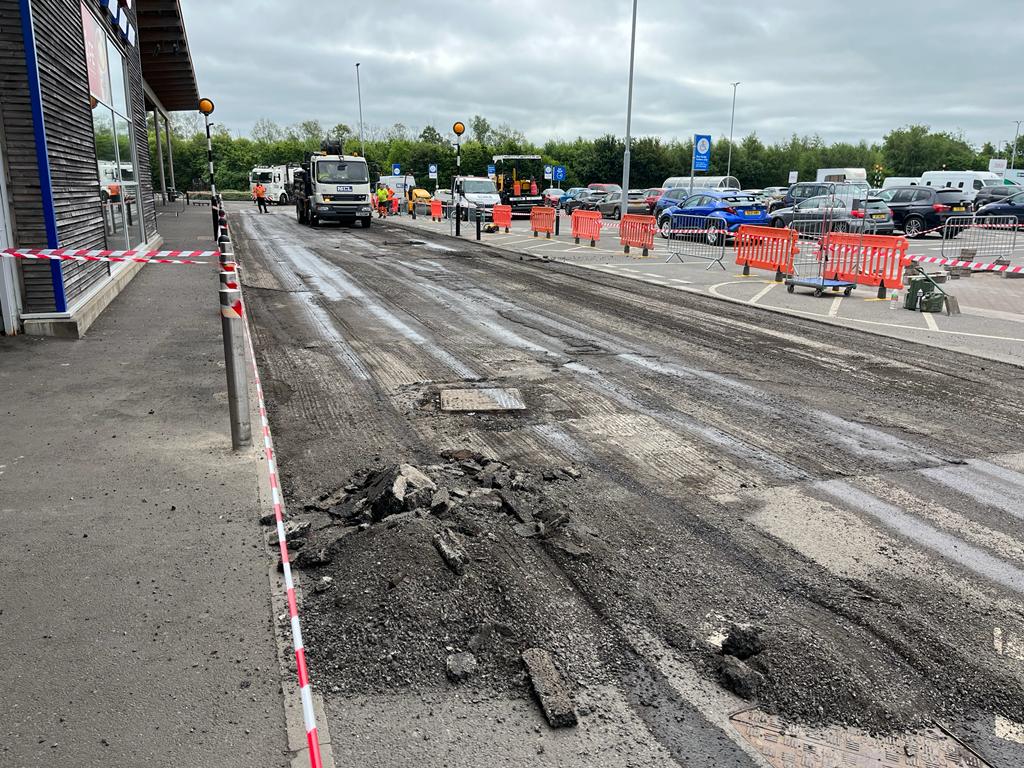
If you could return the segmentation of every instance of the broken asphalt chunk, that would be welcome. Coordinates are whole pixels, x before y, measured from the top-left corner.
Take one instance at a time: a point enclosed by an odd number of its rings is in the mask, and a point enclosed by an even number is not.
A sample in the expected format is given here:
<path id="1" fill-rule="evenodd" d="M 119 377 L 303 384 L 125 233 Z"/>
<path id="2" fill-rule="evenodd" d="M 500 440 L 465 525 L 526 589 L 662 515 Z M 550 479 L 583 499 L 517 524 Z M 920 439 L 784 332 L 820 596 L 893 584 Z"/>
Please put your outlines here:
<path id="1" fill-rule="evenodd" d="M 471 652 L 462 652 L 448 655 L 446 666 L 448 677 L 455 682 L 459 682 L 467 679 L 475 673 L 478 666 L 476 658 Z"/>
<path id="2" fill-rule="evenodd" d="M 572 704 L 568 686 L 556 667 L 549 652 L 539 648 L 532 648 L 522 652 L 522 660 L 526 666 L 534 694 L 550 726 L 556 728 L 576 726 L 577 717 Z"/>
<path id="3" fill-rule="evenodd" d="M 763 675 L 750 667 L 744 662 L 732 656 L 724 656 L 721 661 L 719 669 L 719 679 L 724 687 L 745 699 L 752 699 L 757 696 L 765 681 Z"/>
<path id="4" fill-rule="evenodd" d="M 444 531 L 434 536 L 433 541 L 435 547 L 448 567 L 456 574 L 461 575 L 469 561 L 469 557 L 459 544 L 454 534 L 450 531 Z"/>

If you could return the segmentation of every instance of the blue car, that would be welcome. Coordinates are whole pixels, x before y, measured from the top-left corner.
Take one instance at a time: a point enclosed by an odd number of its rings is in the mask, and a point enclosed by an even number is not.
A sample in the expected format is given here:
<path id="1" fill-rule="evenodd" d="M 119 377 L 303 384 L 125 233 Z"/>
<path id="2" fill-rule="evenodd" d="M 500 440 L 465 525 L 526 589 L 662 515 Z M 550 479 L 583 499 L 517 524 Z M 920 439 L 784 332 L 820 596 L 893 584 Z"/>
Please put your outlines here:
<path id="1" fill-rule="evenodd" d="M 718 245 L 724 237 L 730 237 L 743 224 L 768 225 L 768 206 L 754 196 L 733 190 L 704 189 L 696 192 L 678 205 L 669 207 L 659 213 L 657 221 L 660 234 L 667 239 L 672 234 L 672 230 L 688 230 L 683 236 L 694 234 L 693 230 L 702 230 L 709 244 Z"/>
<path id="2" fill-rule="evenodd" d="M 584 187 L 573 187 L 564 191 L 557 203 L 556 207 L 560 208 L 564 208 L 567 201 L 587 189 Z"/>
<path id="3" fill-rule="evenodd" d="M 659 218 L 664 211 L 674 206 L 677 206 L 690 196 L 690 191 L 688 187 L 682 187 L 678 188 L 669 188 L 659 197 L 654 206 L 653 215 Z"/>

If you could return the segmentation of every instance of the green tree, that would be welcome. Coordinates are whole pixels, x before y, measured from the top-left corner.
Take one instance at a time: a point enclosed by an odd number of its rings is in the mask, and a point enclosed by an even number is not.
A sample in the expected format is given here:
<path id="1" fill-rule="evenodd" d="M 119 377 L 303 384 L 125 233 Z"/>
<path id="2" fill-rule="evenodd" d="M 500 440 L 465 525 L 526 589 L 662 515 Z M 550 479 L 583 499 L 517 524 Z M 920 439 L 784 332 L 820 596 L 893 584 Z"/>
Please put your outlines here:
<path id="1" fill-rule="evenodd" d="M 442 144 L 446 143 L 444 139 L 434 126 L 428 124 L 422 131 L 419 136 L 419 141 L 428 144 Z"/>

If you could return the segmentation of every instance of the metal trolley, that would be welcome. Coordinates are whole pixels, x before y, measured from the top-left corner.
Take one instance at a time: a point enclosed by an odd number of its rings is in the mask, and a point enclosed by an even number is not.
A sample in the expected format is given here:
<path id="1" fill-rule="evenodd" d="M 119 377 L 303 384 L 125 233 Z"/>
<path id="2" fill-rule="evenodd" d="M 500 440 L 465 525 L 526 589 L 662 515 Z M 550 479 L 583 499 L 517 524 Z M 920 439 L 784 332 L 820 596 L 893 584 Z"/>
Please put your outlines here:
<path id="1" fill-rule="evenodd" d="M 796 257 L 793 262 L 794 274 L 784 280 L 788 293 L 794 293 L 797 287 L 801 287 L 813 289 L 813 295 L 817 297 L 824 295 L 826 291 L 834 293 L 842 292 L 844 296 L 850 296 L 855 288 L 857 283 L 851 281 L 826 278 L 825 275 L 828 258 L 828 250 L 823 246 L 824 240 L 818 243 L 817 247 L 807 249 L 808 255 L 804 257 Z"/>

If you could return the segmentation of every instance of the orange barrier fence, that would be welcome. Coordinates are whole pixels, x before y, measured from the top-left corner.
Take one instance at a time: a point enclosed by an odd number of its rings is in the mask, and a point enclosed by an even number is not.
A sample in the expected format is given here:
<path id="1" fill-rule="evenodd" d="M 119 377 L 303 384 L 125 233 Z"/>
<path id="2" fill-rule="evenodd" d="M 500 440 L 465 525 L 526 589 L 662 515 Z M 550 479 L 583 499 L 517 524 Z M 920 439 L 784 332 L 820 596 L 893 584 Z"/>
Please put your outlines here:
<path id="1" fill-rule="evenodd" d="M 438 200 L 430 200 L 430 213 L 432 221 L 441 221 L 443 217 L 442 201 Z"/>
<path id="2" fill-rule="evenodd" d="M 822 276 L 828 279 L 843 280 L 859 284 L 878 287 L 878 298 L 886 298 L 886 288 L 895 289 L 902 287 L 902 272 L 909 243 L 904 237 L 833 232 L 823 239 L 819 258 L 823 261 Z"/>
<path id="3" fill-rule="evenodd" d="M 580 243 L 581 238 L 590 241 L 590 246 L 594 247 L 600 238 L 602 223 L 602 216 L 600 212 L 577 209 L 571 214 L 572 235 L 576 244 Z"/>
<path id="4" fill-rule="evenodd" d="M 653 240 L 656 229 L 656 221 L 654 216 L 632 214 L 627 214 L 622 216 L 619 223 L 620 243 L 623 247 L 624 253 L 629 254 L 631 247 L 642 247 L 642 254 L 645 258 L 649 253 L 649 249 L 653 248 Z"/>
<path id="5" fill-rule="evenodd" d="M 554 231 L 555 223 L 555 209 L 547 206 L 541 206 L 537 207 L 532 207 L 530 213 L 530 223 L 534 238 L 541 232 L 546 233 L 546 237 L 549 239 Z"/>
<path id="6" fill-rule="evenodd" d="M 736 263 L 743 266 L 743 276 L 749 276 L 751 267 L 758 269 L 775 270 L 775 280 L 781 280 L 784 276 L 793 274 L 794 270 L 793 262 L 795 255 L 799 253 L 799 232 L 795 230 L 743 224 L 735 235 Z"/>
<path id="7" fill-rule="evenodd" d="M 512 221 L 512 210 L 511 206 L 505 205 L 495 205 L 492 210 L 492 220 L 494 225 L 500 227 L 504 227 L 504 231 L 508 234 Z"/>

